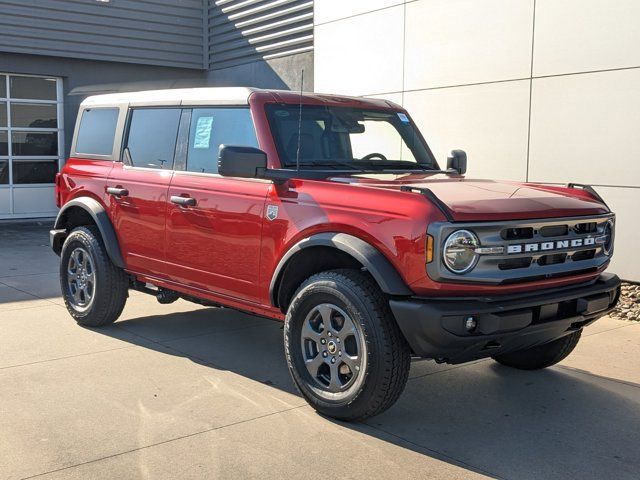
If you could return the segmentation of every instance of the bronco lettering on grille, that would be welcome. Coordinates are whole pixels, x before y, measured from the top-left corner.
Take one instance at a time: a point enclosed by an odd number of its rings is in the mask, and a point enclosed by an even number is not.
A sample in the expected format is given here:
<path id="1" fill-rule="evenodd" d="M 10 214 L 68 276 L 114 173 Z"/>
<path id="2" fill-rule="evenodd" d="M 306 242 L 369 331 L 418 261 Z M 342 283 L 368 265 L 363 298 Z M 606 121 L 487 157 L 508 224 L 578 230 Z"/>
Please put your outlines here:
<path id="1" fill-rule="evenodd" d="M 510 245 L 507 246 L 507 254 L 530 253 L 541 251 L 551 251 L 558 250 L 581 247 L 594 246 L 596 242 L 595 237 L 586 237 L 584 238 L 577 238 L 569 240 L 563 240 L 543 242 Z"/>

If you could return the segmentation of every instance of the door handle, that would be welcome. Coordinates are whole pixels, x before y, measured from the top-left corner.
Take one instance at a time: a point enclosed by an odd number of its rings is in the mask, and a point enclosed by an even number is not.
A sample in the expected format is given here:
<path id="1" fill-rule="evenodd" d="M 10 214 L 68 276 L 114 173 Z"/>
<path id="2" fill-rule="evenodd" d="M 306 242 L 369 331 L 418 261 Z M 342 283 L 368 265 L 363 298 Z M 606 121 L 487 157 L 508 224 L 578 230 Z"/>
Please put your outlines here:
<path id="1" fill-rule="evenodd" d="M 196 205 L 196 199 L 191 197 L 177 196 L 170 196 L 170 201 L 175 204 L 185 207 L 189 207 L 190 206 L 192 207 Z"/>
<path id="2" fill-rule="evenodd" d="M 106 192 L 111 195 L 118 197 L 128 196 L 129 195 L 129 191 L 127 189 L 119 187 L 107 187 Z"/>

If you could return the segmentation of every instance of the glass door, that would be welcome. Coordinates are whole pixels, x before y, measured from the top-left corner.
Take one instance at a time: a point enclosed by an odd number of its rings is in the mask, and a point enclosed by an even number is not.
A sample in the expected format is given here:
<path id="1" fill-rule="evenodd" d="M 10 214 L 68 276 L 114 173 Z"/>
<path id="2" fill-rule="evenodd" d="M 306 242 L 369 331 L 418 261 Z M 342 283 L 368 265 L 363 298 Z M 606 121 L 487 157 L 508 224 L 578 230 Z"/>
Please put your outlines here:
<path id="1" fill-rule="evenodd" d="M 46 217 L 55 215 L 54 190 L 55 175 L 62 164 L 64 152 L 64 144 L 62 90 L 62 82 L 59 78 L 18 75 L 0 73 L 0 218 L 25 218 Z"/>

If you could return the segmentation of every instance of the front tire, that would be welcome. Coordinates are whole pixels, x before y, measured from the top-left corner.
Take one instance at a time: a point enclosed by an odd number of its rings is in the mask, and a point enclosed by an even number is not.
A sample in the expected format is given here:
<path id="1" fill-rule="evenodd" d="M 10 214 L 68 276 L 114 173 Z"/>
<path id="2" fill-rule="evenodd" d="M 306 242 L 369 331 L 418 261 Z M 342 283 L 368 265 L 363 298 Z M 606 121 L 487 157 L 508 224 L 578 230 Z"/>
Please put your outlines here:
<path id="1" fill-rule="evenodd" d="M 287 312 L 284 330 L 286 359 L 294 382 L 309 404 L 322 414 L 346 421 L 361 420 L 379 414 L 395 403 L 405 387 L 410 367 L 410 350 L 395 322 L 385 297 L 371 278 L 362 272 L 354 270 L 333 270 L 314 275 L 304 282 L 295 294 Z"/>
<path id="2" fill-rule="evenodd" d="M 61 254 L 60 273 L 60 279 L 63 298 L 68 311 L 78 324 L 90 327 L 99 327 L 113 323 L 121 314 L 128 296 L 128 279 L 124 271 L 112 264 L 97 228 L 93 227 L 77 227 L 69 234 L 64 243 Z"/>
<path id="3" fill-rule="evenodd" d="M 493 359 L 502 364 L 510 367 L 525 370 L 535 370 L 549 367 L 561 361 L 569 355 L 575 348 L 581 336 L 582 330 L 579 330 L 570 334 L 548 343 L 530 348 L 501 355 L 494 356 Z"/>

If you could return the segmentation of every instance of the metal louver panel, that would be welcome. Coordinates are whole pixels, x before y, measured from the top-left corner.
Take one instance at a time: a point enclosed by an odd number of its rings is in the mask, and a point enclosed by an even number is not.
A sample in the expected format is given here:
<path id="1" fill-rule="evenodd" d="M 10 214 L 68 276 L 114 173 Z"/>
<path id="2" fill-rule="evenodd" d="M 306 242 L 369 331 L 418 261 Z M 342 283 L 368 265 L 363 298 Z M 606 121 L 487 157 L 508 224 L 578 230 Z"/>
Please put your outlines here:
<path id="1" fill-rule="evenodd" d="M 0 52 L 7 52 L 46 55 L 52 56 L 197 69 L 202 69 L 207 58 L 203 53 L 203 18 L 206 4 L 201 0 L 122 0 L 103 2 L 91 0 L 0 0 Z"/>
<path id="2" fill-rule="evenodd" d="M 209 69 L 214 70 L 247 63 L 262 59 L 269 59 L 313 50 L 313 1 L 306 0 L 209 0 L 208 13 L 208 23 Z"/>

